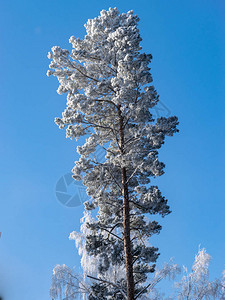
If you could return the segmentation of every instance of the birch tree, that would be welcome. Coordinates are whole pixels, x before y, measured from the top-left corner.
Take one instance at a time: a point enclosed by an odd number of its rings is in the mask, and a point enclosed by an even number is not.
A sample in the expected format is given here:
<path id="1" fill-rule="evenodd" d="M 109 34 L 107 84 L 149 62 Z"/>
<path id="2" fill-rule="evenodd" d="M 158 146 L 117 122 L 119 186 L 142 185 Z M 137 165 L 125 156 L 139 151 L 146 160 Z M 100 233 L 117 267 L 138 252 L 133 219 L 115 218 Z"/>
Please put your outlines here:
<path id="1" fill-rule="evenodd" d="M 184 269 L 185 273 L 181 280 L 175 284 L 176 287 L 177 299 L 182 300 L 195 299 L 199 300 L 206 299 L 204 300 L 217 299 L 225 299 L 225 271 L 223 271 L 223 275 L 222 279 L 216 279 L 213 281 L 209 281 L 209 265 L 211 257 L 204 248 L 199 250 L 195 257 L 195 260 L 192 266 L 190 274 L 185 266 Z"/>
<path id="2" fill-rule="evenodd" d="M 48 56 L 52 61 L 47 75 L 57 76 L 59 83 L 58 94 L 67 93 L 67 106 L 61 118 L 56 118 L 55 122 L 61 129 L 66 127 L 66 136 L 71 139 L 86 140 L 83 145 L 77 147 L 77 151 L 80 155 L 80 159 L 76 161 L 73 170 L 73 176 L 75 180 L 82 180 L 91 201 L 85 202 L 85 210 L 92 212 L 95 218 L 86 224 L 90 234 L 86 236 L 85 245 L 88 254 L 98 259 L 98 275 L 93 280 L 93 291 L 91 299 L 124 299 L 133 300 L 141 297 L 146 291 L 148 274 L 154 271 L 157 258 L 159 254 L 157 248 L 149 244 L 148 240 L 154 234 L 159 234 L 162 225 L 148 217 L 157 214 L 163 217 L 170 213 L 167 201 L 157 186 L 151 184 L 151 178 L 161 176 L 164 172 L 164 163 L 158 160 L 158 151 L 164 143 L 166 136 L 173 136 L 177 131 L 177 117 L 161 117 L 155 120 L 151 114 L 159 99 L 153 84 L 149 66 L 152 58 L 151 54 L 144 54 L 140 45 L 141 39 L 138 27 L 139 18 L 131 11 L 120 14 L 116 8 L 107 10 L 103 10 L 98 18 L 91 19 L 85 24 L 86 32 L 84 39 L 71 37 L 72 51 L 62 49 L 58 46 L 53 47 Z M 125 276 L 122 280 L 118 278 L 115 283 L 107 283 L 102 279 L 109 270 L 114 267 L 125 270 Z M 105 152 L 105 161 L 98 161 L 94 154 L 99 145 Z"/>

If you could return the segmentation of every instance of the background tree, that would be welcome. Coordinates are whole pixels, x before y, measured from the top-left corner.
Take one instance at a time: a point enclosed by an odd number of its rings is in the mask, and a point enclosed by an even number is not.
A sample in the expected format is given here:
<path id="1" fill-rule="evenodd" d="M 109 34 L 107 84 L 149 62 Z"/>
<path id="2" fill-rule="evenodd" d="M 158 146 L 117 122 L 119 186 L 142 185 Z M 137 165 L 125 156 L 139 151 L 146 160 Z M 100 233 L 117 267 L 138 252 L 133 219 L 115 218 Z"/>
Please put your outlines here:
<path id="1" fill-rule="evenodd" d="M 221 280 L 217 279 L 213 281 L 209 281 L 209 265 L 211 258 L 204 248 L 203 249 L 199 249 L 198 253 L 195 257 L 195 260 L 190 272 L 189 274 L 186 267 L 184 267 L 185 274 L 182 278 L 180 282 L 176 283 L 177 293 L 177 299 L 181 300 L 196 299 L 225 299 L 225 274 L 223 271 L 223 276 Z"/>
<path id="2" fill-rule="evenodd" d="M 221 300 L 225 300 L 225 271 L 223 271 L 222 278 L 211 281 L 209 279 L 209 265 L 211 258 L 204 248 L 203 249 L 199 249 L 192 267 L 190 273 L 188 273 L 187 267 L 183 266 L 184 273 L 180 280 L 176 283 L 175 279 L 179 274 L 181 269 L 178 265 L 171 262 L 169 263 L 165 263 L 161 269 L 156 268 L 146 293 L 139 299 L 144 300 L 154 300 L 171 299 L 188 300 L 198 299 L 211 300 L 216 299 Z M 61 295 L 64 288 L 64 293 L 65 299 L 71 300 L 76 298 L 79 293 L 84 299 L 88 299 L 92 292 L 91 282 L 89 282 L 64 265 L 60 266 L 58 265 L 54 268 L 52 280 L 51 295 L 54 299 Z M 159 283 L 166 279 L 169 279 L 173 281 L 172 293 L 169 297 L 164 295 L 163 288 L 159 289 Z M 87 258 L 87 254 L 84 245 L 80 239 L 76 240 L 76 244 L 82 257 L 83 263 Z M 85 262 L 85 266 L 84 270 L 96 275 L 98 271 L 94 269 L 95 264 L 89 265 L 90 261 L 91 260 Z M 105 281 L 113 280 L 112 273 L 107 273 L 107 278 Z M 73 231 L 70 238 L 74 239 L 74 235 L 79 234 L 74 232 Z M 94 259 L 93 257 L 89 257 L 89 259 Z M 89 266 L 89 270 L 87 270 L 88 266 Z"/>
<path id="3" fill-rule="evenodd" d="M 55 119 L 60 128 L 66 127 L 67 137 L 77 140 L 83 136 L 87 136 L 86 143 L 76 148 L 81 158 L 75 164 L 73 171 L 75 180 L 81 180 L 86 187 L 91 200 L 85 203 L 85 209 L 97 213 L 97 218 L 85 224 L 92 234 L 86 236 L 85 245 L 88 254 L 94 256 L 98 259 L 98 277 L 92 287 L 93 291 L 91 299 L 124 299 L 133 300 L 142 296 L 148 285 L 145 285 L 148 273 L 153 272 L 158 255 L 158 249 L 148 244 L 148 240 L 152 235 L 160 233 L 161 227 L 156 221 L 149 220 L 147 214 L 158 214 L 163 217 L 170 213 L 167 201 L 161 194 L 157 186 L 150 184 L 150 177 L 155 177 L 163 174 L 164 164 L 158 160 L 158 150 L 164 142 L 166 136 L 171 136 L 178 131 L 176 127 L 178 123 L 175 117 L 153 119 L 151 111 L 158 101 L 158 96 L 152 82 L 149 66 L 152 56 L 141 52 L 141 38 L 137 26 L 139 18 L 131 12 L 120 14 L 116 8 L 102 11 L 99 17 L 88 21 L 85 26 L 87 33 L 83 40 L 73 37 L 69 38 L 73 48 L 72 52 L 54 46 L 49 56 L 52 61 L 47 75 L 53 75 L 58 78 L 60 85 L 58 89 L 58 94 L 67 93 L 67 107 L 60 118 Z M 109 269 L 115 266 L 126 270 L 126 279 L 122 280 L 118 279 L 116 283 L 105 283 L 98 278 L 107 273 Z M 105 152 L 105 160 L 101 163 L 95 158 L 94 154 L 99 144 Z"/>
<path id="4" fill-rule="evenodd" d="M 101 287 L 96 296 L 96 290 L 97 286 L 92 283 L 92 278 L 97 278 L 103 284 L 110 287 L 112 286 L 115 288 L 120 289 L 117 283 L 125 278 L 125 272 L 124 268 L 119 268 L 119 266 L 111 266 L 104 274 L 104 276 L 99 276 L 99 262 L 97 258 L 88 254 L 85 243 L 87 234 L 88 236 L 91 232 L 87 228 L 86 223 L 90 223 L 92 219 L 89 212 L 85 212 L 82 221 L 80 232 L 75 231 L 71 233 L 69 238 L 75 241 L 76 246 L 81 257 L 81 265 L 83 272 L 82 276 L 78 271 L 77 273 L 76 268 L 71 269 L 65 265 L 56 265 L 53 271 L 52 281 L 52 285 L 50 290 L 50 294 L 53 299 L 61 298 L 70 300 L 75 299 L 80 296 L 84 300 L 97 296 L 102 300 L 103 294 L 99 295 L 100 291 L 102 294 L 103 290 Z M 161 269 L 156 268 L 150 281 L 150 283 L 146 291 L 140 298 L 141 300 L 150 299 L 163 299 L 163 295 L 158 288 L 158 284 L 164 279 L 174 279 L 176 275 L 180 273 L 180 266 L 171 262 L 169 263 L 165 263 Z M 123 295 L 123 290 L 119 292 Z M 126 299 L 126 294 L 122 297 Z M 110 289 L 112 293 L 114 289 Z"/>

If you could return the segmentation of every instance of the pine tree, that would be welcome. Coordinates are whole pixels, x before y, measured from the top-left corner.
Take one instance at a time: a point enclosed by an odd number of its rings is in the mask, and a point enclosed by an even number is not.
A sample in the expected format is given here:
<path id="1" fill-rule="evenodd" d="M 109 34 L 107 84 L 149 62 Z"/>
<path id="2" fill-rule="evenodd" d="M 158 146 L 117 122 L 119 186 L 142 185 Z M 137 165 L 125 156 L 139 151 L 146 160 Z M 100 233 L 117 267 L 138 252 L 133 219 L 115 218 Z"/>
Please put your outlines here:
<path id="1" fill-rule="evenodd" d="M 98 278 L 93 278 L 92 295 L 89 299 L 124 299 L 133 300 L 142 296 L 146 291 L 146 282 L 148 273 L 153 272 L 158 255 L 158 249 L 147 244 L 151 236 L 160 232 L 161 226 L 158 222 L 149 220 L 148 215 L 158 214 L 163 217 L 170 213 L 167 201 L 162 195 L 158 187 L 150 184 L 150 178 L 163 175 L 164 164 L 158 160 L 158 151 L 164 142 L 166 136 L 172 136 L 177 130 L 177 117 L 162 117 L 155 120 L 152 115 L 152 110 L 159 100 L 157 93 L 153 85 L 149 66 L 152 56 L 141 52 L 141 38 L 137 27 L 139 18 L 131 12 L 120 14 L 116 8 L 107 11 L 103 10 L 98 18 L 88 20 L 85 26 L 87 33 L 83 40 L 75 37 L 69 38 L 73 48 L 72 53 L 57 46 L 52 48 L 52 52 L 47 56 L 52 60 L 48 74 L 56 76 L 60 84 L 58 90 L 59 94 L 67 93 L 67 106 L 61 118 L 56 118 L 55 122 L 61 128 L 66 128 L 66 137 L 77 140 L 86 136 L 86 142 L 77 148 L 80 158 L 73 169 L 73 176 L 75 180 L 81 180 L 87 189 L 87 193 L 90 197 L 90 201 L 85 202 L 85 210 L 94 212 L 95 219 L 85 224 L 91 233 L 86 236 L 85 246 L 89 255 L 95 257 L 98 261 Z M 111 268 L 125 269 L 126 277 L 121 280 L 120 276 L 110 283 L 104 282 L 104 276 Z M 98 161 L 94 154 L 99 146 L 106 152 L 104 161 Z"/>

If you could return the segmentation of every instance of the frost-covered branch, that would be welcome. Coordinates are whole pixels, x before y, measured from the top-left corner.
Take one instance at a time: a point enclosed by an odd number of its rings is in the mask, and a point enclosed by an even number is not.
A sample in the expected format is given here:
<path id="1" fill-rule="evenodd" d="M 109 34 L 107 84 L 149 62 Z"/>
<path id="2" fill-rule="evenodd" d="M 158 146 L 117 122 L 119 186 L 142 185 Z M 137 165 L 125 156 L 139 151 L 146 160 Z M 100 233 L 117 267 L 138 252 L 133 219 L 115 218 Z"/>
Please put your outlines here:
<path id="1" fill-rule="evenodd" d="M 116 287 L 120 292 L 122 296 L 123 294 L 124 299 L 127 299 L 125 292 L 117 285 L 114 283 L 107 280 L 101 278 L 97 278 L 92 276 L 87 275 L 88 278 L 103 282 L 104 283 L 106 283 L 113 286 L 114 287 Z"/>

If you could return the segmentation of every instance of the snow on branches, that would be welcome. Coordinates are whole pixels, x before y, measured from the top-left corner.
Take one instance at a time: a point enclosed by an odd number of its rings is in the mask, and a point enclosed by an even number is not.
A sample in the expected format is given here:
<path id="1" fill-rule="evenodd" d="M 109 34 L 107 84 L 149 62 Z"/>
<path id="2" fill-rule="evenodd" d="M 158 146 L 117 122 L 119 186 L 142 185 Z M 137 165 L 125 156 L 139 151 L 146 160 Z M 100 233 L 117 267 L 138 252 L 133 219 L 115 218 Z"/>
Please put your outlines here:
<path id="1" fill-rule="evenodd" d="M 155 221 L 149 219 L 148 215 L 158 214 L 164 217 L 170 213 L 167 201 L 162 195 L 158 187 L 151 185 L 150 179 L 164 174 L 164 164 L 158 160 L 158 151 L 164 143 L 166 136 L 173 136 L 177 131 L 177 117 L 162 117 L 154 120 L 152 110 L 159 100 L 157 93 L 153 85 L 149 65 L 152 58 L 151 54 L 144 54 L 140 45 L 141 39 L 138 27 L 139 18 L 131 11 L 120 14 L 116 8 L 111 8 L 107 11 L 103 10 L 98 18 L 90 19 L 85 26 L 87 33 L 83 39 L 71 37 L 70 42 L 73 48 L 71 52 L 56 45 L 48 55 L 51 60 L 49 75 L 57 76 L 59 83 L 58 94 L 67 93 L 67 106 L 61 118 L 56 118 L 55 122 L 61 128 L 66 128 L 66 134 L 68 138 L 77 140 L 82 137 L 86 136 L 86 143 L 76 148 L 81 157 L 75 164 L 73 171 L 74 180 L 81 180 L 86 187 L 91 200 L 85 203 L 85 209 L 90 212 L 94 211 L 95 219 L 84 224 L 90 232 L 85 236 L 85 248 L 89 256 L 95 257 L 98 261 L 98 275 L 103 276 L 113 268 L 123 268 L 126 272 L 126 279 L 119 291 L 117 286 L 122 284 L 119 276 L 111 286 L 96 279 L 95 292 L 105 299 L 123 299 L 124 295 L 130 300 L 134 300 L 135 295 L 141 295 L 149 273 L 154 272 L 155 265 L 158 255 L 158 249 L 148 244 L 149 237 L 160 232 L 161 226 Z M 104 161 L 98 161 L 93 154 L 99 145 L 105 153 Z"/>

